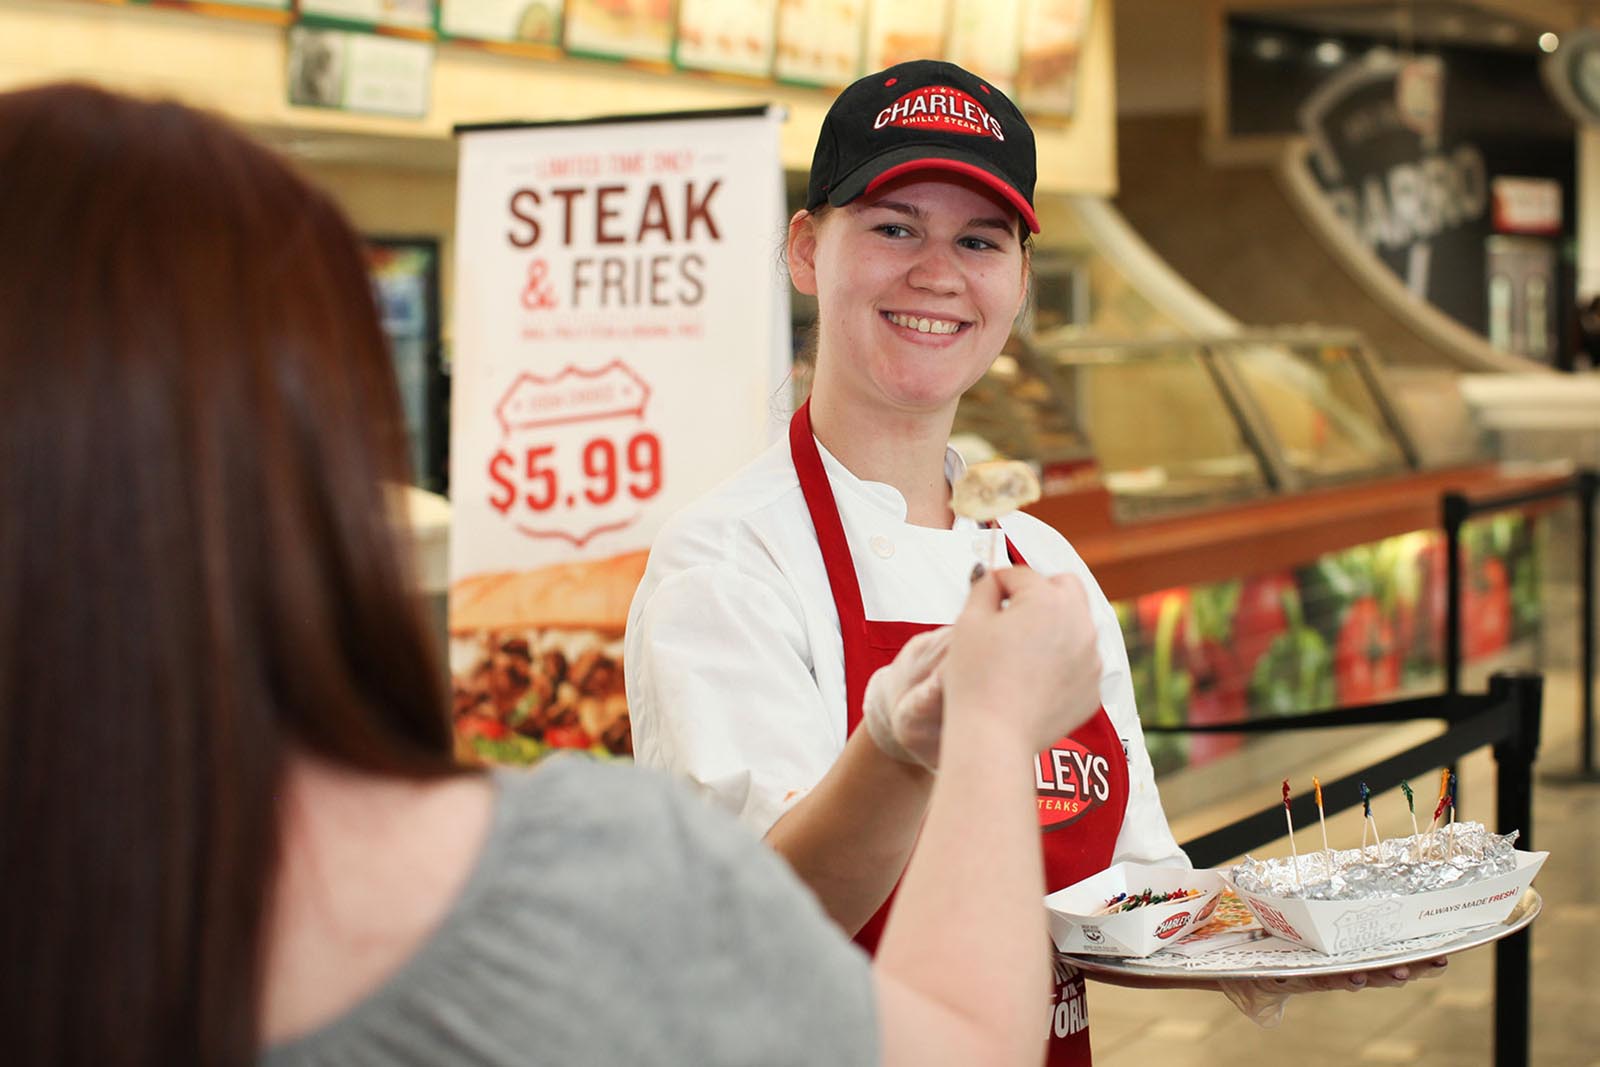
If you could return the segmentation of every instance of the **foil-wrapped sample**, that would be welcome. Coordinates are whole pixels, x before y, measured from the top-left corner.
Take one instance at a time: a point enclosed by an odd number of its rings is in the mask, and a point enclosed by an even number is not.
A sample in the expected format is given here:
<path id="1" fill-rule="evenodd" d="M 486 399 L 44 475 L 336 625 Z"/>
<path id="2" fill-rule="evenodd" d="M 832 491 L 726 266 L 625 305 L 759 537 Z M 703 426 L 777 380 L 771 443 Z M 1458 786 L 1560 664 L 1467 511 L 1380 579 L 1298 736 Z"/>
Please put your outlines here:
<path id="1" fill-rule="evenodd" d="M 1259 860 L 1249 856 L 1230 871 L 1230 878 L 1240 889 L 1260 895 L 1286 898 L 1337 901 L 1383 898 L 1463 886 L 1515 870 L 1517 864 L 1514 847 L 1519 831 L 1503 835 L 1490 832 L 1479 822 L 1462 822 L 1428 833 L 1384 840 L 1382 844 L 1347 850 L 1318 851 L 1300 855 L 1297 869 L 1292 857 Z"/>

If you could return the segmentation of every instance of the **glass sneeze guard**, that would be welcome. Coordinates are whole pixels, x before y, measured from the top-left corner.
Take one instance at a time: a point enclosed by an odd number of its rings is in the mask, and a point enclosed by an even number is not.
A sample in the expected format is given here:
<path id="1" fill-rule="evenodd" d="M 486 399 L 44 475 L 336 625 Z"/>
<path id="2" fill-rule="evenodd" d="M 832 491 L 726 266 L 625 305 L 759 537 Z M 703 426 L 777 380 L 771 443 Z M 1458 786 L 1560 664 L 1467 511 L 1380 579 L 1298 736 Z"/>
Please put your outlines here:
<path id="1" fill-rule="evenodd" d="M 1406 429 L 1385 394 L 1380 367 L 1359 337 L 1349 332 L 1305 330 L 1255 331 L 1227 337 L 1172 337 L 1125 341 L 1092 341 L 1066 329 L 1013 337 L 1005 353 L 963 399 L 956 415 L 956 437 L 977 442 L 977 451 L 1030 460 L 1042 470 L 1048 493 L 1052 468 L 1094 466 L 1110 497 L 1118 521 L 1136 521 L 1247 502 L 1275 494 L 1402 472 L 1418 465 Z"/>

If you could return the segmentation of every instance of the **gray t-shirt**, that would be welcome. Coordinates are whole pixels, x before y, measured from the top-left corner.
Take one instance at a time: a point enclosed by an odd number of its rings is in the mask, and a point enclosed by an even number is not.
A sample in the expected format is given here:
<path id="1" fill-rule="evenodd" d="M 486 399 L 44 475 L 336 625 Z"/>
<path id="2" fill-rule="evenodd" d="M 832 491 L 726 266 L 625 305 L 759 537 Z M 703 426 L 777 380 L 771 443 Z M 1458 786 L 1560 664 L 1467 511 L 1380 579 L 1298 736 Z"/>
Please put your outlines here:
<path id="1" fill-rule="evenodd" d="M 460 897 L 416 954 L 390 979 L 347 1014 L 303 1038 L 272 1046 L 260 1057 L 263 1067 L 415 1065 L 591 1065 L 729 1067 L 874 1064 L 879 1060 L 874 995 L 868 961 L 831 923 L 782 861 L 732 821 L 653 772 L 558 756 L 531 772 L 497 771 L 495 809 L 486 846 Z"/>

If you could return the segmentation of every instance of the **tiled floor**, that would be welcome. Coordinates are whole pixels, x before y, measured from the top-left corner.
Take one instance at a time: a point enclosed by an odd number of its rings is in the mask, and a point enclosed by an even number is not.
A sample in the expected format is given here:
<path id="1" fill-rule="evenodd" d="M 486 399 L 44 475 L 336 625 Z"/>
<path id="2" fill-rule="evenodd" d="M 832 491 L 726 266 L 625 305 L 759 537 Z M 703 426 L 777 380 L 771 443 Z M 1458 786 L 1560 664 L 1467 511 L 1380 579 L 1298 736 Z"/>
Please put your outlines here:
<path id="1" fill-rule="evenodd" d="M 1288 1067 L 1359 1067 L 1376 1064 L 1409 1067 L 1461 1067 L 1493 1063 L 1492 950 L 1487 947 L 1456 955 L 1443 975 L 1399 988 L 1294 997 L 1281 1027 L 1270 1031 L 1255 1026 L 1218 994 L 1098 987 L 1092 990 L 1095 1058 L 1098 1067 L 1237 1067 L 1241 1064 L 1273 1064 Z M 1567 782 L 1577 765 L 1577 689 L 1572 674 L 1547 675 L 1544 736 L 1534 808 L 1537 847 L 1552 854 L 1535 884 L 1544 897 L 1544 911 L 1533 927 L 1533 979 L 1530 1062 L 1541 1067 L 1600 1067 L 1600 863 L 1594 848 L 1600 841 L 1600 785 Z M 1181 813 L 1168 804 L 1180 840 L 1271 802 L 1273 789 L 1251 786 L 1248 796 L 1235 795 Z M 1487 751 L 1471 756 L 1461 768 L 1468 814 L 1492 813 L 1494 768 Z M 1286 766 L 1271 773 L 1309 783 L 1311 773 L 1329 779 L 1351 768 L 1332 766 L 1357 754 L 1323 752 L 1318 766 Z M 1358 809 L 1329 820 L 1327 833 L 1337 847 L 1360 840 L 1361 823 Z M 1397 793 L 1374 799 L 1374 813 L 1399 833 L 1406 808 Z M 1302 850 L 1320 847 L 1320 834 L 1313 826 L 1295 834 Z M 1263 854 L 1287 852 L 1281 841 Z M 1418 794 L 1432 794 L 1430 782 Z"/>

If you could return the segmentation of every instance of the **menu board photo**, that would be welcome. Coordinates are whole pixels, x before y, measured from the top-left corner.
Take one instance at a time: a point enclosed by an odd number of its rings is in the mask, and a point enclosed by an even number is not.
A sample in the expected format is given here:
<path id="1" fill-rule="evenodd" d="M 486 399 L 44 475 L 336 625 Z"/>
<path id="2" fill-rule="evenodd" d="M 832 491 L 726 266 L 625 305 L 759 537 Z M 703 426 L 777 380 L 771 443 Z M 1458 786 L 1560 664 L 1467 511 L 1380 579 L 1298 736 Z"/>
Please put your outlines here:
<path id="1" fill-rule="evenodd" d="M 440 31 L 451 37 L 497 42 L 521 42 L 555 46 L 560 45 L 564 0 L 440 0 Z"/>
<path id="2" fill-rule="evenodd" d="M 298 0 L 301 17 L 323 18 L 374 26 L 429 30 L 434 28 L 435 0 Z"/>
<path id="3" fill-rule="evenodd" d="M 176 3 L 167 0 L 167 5 L 191 8 L 203 8 L 209 13 L 252 20 L 262 17 L 259 12 L 282 12 L 287 17 L 291 12 L 294 0 L 206 0 L 203 4 L 198 0 L 190 0 L 186 3 L 180 0 Z M 157 0 L 90 0 L 98 3 L 119 6 L 126 3 L 153 5 Z"/>
<path id="4" fill-rule="evenodd" d="M 681 67 L 762 77 L 772 74 L 777 12 L 777 0 L 679 0 L 675 60 Z"/>
<path id="5" fill-rule="evenodd" d="M 1022 0 L 1021 47 L 1018 66 L 1016 102 L 1023 110 L 1066 116 L 1074 112 L 1079 59 L 1091 12 L 1092 0 Z"/>
<path id="6" fill-rule="evenodd" d="M 674 25 L 672 0 L 567 0 L 564 27 L 564 44 L 569 51 L 595 56 L 665 62 L 671 61 Z"/>
<path id="7" fill-rule="evenodd" d="M 435 45 L 431 42 L 303 23 L 289 28 L 287 96 L 291 105 L 412 118 L 424 117 L 428 113 Z"/>
<path id="8" fill-rule="evenodd" d="M 872 0 L 868 8 L 865 53 L 865 62 L 867 70 L 879 70 L 908 60 L 938 58 L 945 54 L 945 39 L 949 0 Z"/>
<path id="9" fill-rule="evenodd" d="M 945 58 L 980 77 L 1009 95 L 1014 94 L 1019 58 L 1022 0 L 952 0 L 949 37 L 944 54 Z"/>
<path id="10" fill-rule="evenodd" d="M 854 81 L 862 72 L 862 51 L 866 0 L 778 0 L 774 74 L 780 80 L 815 86 L 838 87 Z"/>

